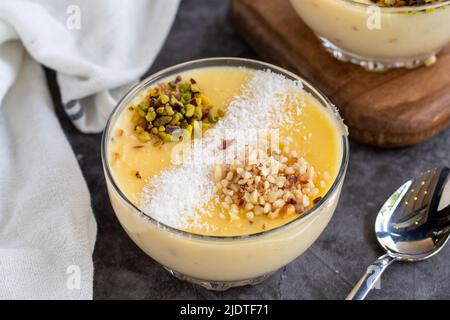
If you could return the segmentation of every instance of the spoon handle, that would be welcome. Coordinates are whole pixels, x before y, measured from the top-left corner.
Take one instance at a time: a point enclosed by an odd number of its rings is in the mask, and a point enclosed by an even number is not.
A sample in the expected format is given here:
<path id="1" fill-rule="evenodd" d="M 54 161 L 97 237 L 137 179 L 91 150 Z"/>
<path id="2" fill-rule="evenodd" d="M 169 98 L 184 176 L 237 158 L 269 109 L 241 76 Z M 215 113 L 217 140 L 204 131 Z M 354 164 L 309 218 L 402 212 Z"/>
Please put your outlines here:
<path id="1" fill-rule="evenodd" d="M 386 254 L 377 259 L 372 265 L 367 268 L 366 272 L 363 276 L 358 282 L 346 298 L 346 300 L 362 300 L 366 297 L 369 292 L 373 287 L 387 267 L 396 260 L 396 259 Z"/>

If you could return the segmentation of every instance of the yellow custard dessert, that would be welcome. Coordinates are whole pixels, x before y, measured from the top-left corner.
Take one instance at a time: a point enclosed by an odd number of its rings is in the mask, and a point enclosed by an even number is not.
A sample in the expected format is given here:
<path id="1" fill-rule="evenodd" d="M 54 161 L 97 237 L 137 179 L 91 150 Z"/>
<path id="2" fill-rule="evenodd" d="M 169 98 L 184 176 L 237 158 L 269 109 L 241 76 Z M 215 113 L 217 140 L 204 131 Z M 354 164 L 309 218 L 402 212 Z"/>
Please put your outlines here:
<path id="1" fill-rule="evenodd" d="M 135 125 L 132 121 L 134 110 L 127 109 L 122 114 L 113 130 L 115 134 L 111 142 L 111 165 L 112 171 L 118 185 L 124 193 L 136 206 L 140 206 L 141 192 L 151 179 L 172 166 L 171 159 L 172 151 L 177 143 L 166 143 L 160 146 L 156 146 L 152 143 L 144 143 L 138 139 L 134 129 Z M 305 101 L 300 114 L 295 114 L 293 118 L 295 125 L 277 128 L 280 132 L 280 141 L 288 137 L 293 140 L 289 149 L 300 154 L 310 163 L 314 163 L 315 169 L 326 174 L 315 198 L 321 197 L 328 191 L 338 172 L 341 158 L 340 142 L 336 125 L 328 112 L 313 98 L 302 91 L 302 97 Z M 251 76 L 252 72 L 242 68 L 217 67 L 191 71 L 181 74 L 182 78 L 195 79 L 215 107 L 226 112 L 228 104 L 235 95 L 239 94 L 241 86 L 245 84 Z M 272 219 L 265 215 L 256 216 L 250 220 L 244 218 L 232 220 L 220 218 L 221 208 L 215 206 L 210 215 L 204 214 L 202 218 L 209 226 L 208 230 L 197 229 L 193 226 L 187 226 L 185 230 L 197 233 L 220 236 L 230 236 L 250 234 L 272 229 L 295 219 L 299 215 L 280 216 L 276 219 Z"/>
<path id="2" fill-rule="evenodd" d="M 192 63 L 191 68 L 175 67 L 140 84 L 125 97 L 112 115 L 104 137 L 103 153 L 108 189 L 113 207 L 122 225 L 133 240 L 146 252 L 176 275 L 213 289 L 225 289 L 232 286 L 252 283 L 289 262 L 309 247 L 329 222 L 338 200 L 347 159 L 346 131 L 334 108 L 305 83 L 284 71 L 269 65 L 242 59 L 209 59 Z"/>

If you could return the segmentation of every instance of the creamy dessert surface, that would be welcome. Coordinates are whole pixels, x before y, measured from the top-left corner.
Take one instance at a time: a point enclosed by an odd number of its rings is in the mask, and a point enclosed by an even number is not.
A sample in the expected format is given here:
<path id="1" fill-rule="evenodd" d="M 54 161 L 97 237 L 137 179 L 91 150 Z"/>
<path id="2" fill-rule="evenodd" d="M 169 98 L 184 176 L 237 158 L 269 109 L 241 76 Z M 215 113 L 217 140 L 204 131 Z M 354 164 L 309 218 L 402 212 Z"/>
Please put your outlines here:
<path id="1" fill-rule="evenodd" d="M 277 102 L 280 97 L 273 97 L 269 89 L 285 83 L 271 73 L 240 68 L 215 67 L 188 71 L 180 75 L 183 82 L 192 79 L 211 103 L 210 114 L 225 113 L 203 135 L 202 143 L 219 144 L 208 151 L 218 149 L 219 153 L 239 145 L 233 138 L 216 140 L 212 133 L 221 129 L 251 129 L 268 124 L 279 133 L 279 151 L 264 147 L 259 149 L 261 158 L 266 161 L 270 174 L 260 169 L 261 161 L 256 161 L 252 167 L 246 162 L 239 164 L 238 159 L 229 163 L 213 163 L 196 167 L 189 164 L 173 164 L 174 149 L 179 148 L 182 142 L 170 142 L 156 143 L 152 140 L 143 142 L 136 130 L 135 109 L 125 108 L 114 126 L 109 147 L 109 161 L 116 184 L 131 202 L 149 215 L 162 222 L 183 230 L 206 235 L 225 236 L 243 235 L 263 232 L 285 224 L 300 217 L 326 194 L 337 176 L 342 156 L 342 132 L 336 123 L 335 115 L 292 81 L 285 82 L 292 86 L 289 92 L 292 96 L 288 99 L 281 98 L 282 105 L 276 107 L 280 110 L 271 116 L 260 114 L 274 109 L 263 102 L 272 99 Z M 270 198 L 263 186 L 268 184 L 281 194 Z M 145 93 L 137 97 L 132 106 L 140 103 Z M 283 169 L 279 172 L 272 171 L 274 163 Z M 268 152 L 277 151 L 273 160 Z M 193 209 L 183 214 L 177 211 Z M 244 141 L 251 142 L 252 138 L 248 137 Z M 250 87 L 256 92 L 247 92 Z M 162 82 L 173 81 L 165 78 Z M 184 224 L 178 224 L 182 219 Z"/>

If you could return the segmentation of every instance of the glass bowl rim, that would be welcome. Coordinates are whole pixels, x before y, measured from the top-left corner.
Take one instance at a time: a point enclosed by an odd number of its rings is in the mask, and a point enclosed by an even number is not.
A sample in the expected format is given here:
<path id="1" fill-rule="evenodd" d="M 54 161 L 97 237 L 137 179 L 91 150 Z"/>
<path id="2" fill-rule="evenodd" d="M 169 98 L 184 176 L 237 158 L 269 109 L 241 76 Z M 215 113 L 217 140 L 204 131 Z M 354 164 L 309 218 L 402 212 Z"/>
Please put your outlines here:
<path id="1" fill-rule="evenodd" d="M 358 2 L 354 0 L 339 0 L 341 1 L 349 3 L 352 5 L 358 6 L 366 8 L 371 6 L 375 6 L 380 8 L 381 11 L 384 11 L 388 13 L 403 13 L 406 11 L 410 12 L 425 11 L 425 13 L 427 9 L 431 9 L 443 7 L 447 5 L 450 5 L 450 0 L 446 0 L 441 2 L 424 4 L 423 5 L 413 6 L 390 7 L 386 7 L 378 6 L 374 3 L 364 3 Z"/>
<path id="2" fill-rule="evenodd" d="M 331 196 L 335 194 L 339 186 L 343 180 L 348 166 L 349 158 L 349 143 L 345 125 L 337 109 L 328 98 L 306 80 L 290 71 L 272 64 L 253 59 L 230 57 L 216 57 L 192 60 L 180 63 L 151 74 L 129 89 L 125 95 L 120 99 L 108 118 L 101 140 L 101 160 L 107 182 L 109 182 L 122 201 L 143 219 L 145 223 L 151 223 L 159 228 L 164 229 L 177 235 L 204 240 L 220 240 L 224 241 L 228 240 L 247 239 L 261 237 L 280 231 L 287 228 L 293 224 L 298 223 L 318 211 L 325 204 L 329 202 Z M 312 93 L 317 96 L 320 103 L 324 107 L 328 108 L 333 112 L 337 122 L 343 126 L 344 133 L 342 135 L 342 158 L 339 171 L 332 185 L 323 198 L 303 214 L 297 218 L 275 228 L 265 231 L 250 234 L 230 236 L 224 236 L 204 235 L 175 228 L 157 220 L 144 212 L 131 202 L 122 191 L 117 184 L 110 169 L 107 157 L 107 139 L 109 139 L 109 133 L 116 122 L 112 123 L 112 119 L 116 117 L 136 95 L 146 87 L 159 79 L 175 74 L 176 70 L 184 68 L 190 65 L 205 63 L 217 63 L 216 67 L 226 66 L 226 62 L 230 62 L 238 64 L 245 68 L 248 65 L 258 65 L 261 69 L 273 71 L 301 82 L 303 87 L 308 89 L 307 93 Z M 197 68 L 205 68 L 200 66 Z"/>

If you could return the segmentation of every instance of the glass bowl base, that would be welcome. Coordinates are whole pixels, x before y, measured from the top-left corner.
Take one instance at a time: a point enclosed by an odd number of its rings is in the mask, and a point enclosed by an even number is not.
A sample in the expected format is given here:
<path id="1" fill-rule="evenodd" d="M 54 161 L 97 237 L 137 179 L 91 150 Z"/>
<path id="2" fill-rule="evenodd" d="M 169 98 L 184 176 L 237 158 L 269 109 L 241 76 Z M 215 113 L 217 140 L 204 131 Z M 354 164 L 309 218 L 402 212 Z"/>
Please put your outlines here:
<path id="1" fill-rule="evenodd" d="M 404 59 L 377 59 L 365 58 L 345 50 L 339 47 L 325 38 L 320 36 L 317 36 L 320 40 L 324 48 L 336 59 L 343 62 L 350 62 L 360 66 L 369 71 L 376 72 L 381 72 L 395 68 L 405 68 L 410 69 L 425 65 L 429 65 L 435 62 L 437 52 L 432 53 L 412 58 Z"/>
<path id="2" fill-rule="evenodd" d="M 203 280 L 187 276 L 169 268 L 164 267 L 169 273 L 175 277 L 180 280 L 186 281 L 194 284 L 199 285 L 209 290 L 214 291 L 225 291 L 232 288 L 237 287 L 251 285 L 256 285 L 262 282 L 270 277 L 274 273 L 269 273 L 258 277 L 246 280 L 232 281 L 215 281 Z"/>

